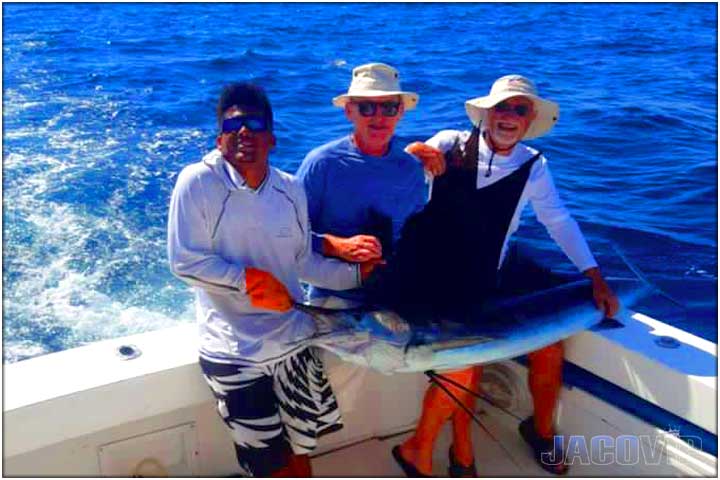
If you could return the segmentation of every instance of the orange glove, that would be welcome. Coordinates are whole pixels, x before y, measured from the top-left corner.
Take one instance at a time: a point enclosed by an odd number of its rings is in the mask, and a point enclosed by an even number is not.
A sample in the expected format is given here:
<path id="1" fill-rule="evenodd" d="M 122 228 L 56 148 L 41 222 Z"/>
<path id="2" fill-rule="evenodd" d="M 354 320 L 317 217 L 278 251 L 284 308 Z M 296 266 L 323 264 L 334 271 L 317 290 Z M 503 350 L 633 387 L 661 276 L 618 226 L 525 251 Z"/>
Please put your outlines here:
<path id="1" fill-rule="evenodd" d="M 290 310 L 293 304 L 292 298 L 284 285 L 280 282 L 270 273 L 250 267 L 245 268 L 246 292 L 250 298 L 250 302 L 253 307 L 283 312 Z"/>
<path id="2" fill-rule="evenodd" d="M 426 170 L 434 176 L 442 175 L 446 169 L 446 164 L 443 152 L 422 142 L 414 142 L 408 145 L 405 150 L 409 153 L 419 158 L 425 170 Z"/>
<path id="3" fill-rule="evenodd" d="M 378 265 L 384 266 L 387 262 L 383 259 L 375 259 L 362 262 L 359 265 L 361 277 L 361 281 L 365 282 Z"/>

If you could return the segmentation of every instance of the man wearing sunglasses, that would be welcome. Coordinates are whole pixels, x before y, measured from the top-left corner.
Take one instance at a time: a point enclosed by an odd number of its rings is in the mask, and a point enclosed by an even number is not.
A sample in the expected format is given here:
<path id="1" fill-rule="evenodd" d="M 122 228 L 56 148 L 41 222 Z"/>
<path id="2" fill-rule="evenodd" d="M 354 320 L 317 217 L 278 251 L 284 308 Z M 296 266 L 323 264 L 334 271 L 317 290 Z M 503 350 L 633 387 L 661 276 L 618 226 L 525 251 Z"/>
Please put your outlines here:
<path id="1" fill-rule="evenodd" d="M 324 257 L 312 251 L 306 198 L 301 183 L 288 174 L 269 166 L 269 153 L 277 145 L 273 130 L 273 112 L 264 90 L 252 84 L 242 83 L 224 87 L 217 106 L 218 133 L 214 150 L 197 163 L 187 166 L 179 175 L 171 199 L 168 230 L 168 255 L 172 272 L 195 289 L 200 338 L 200 367 L 218 402 L 218 411 L 232 433 L 238 461 L 243 475 L 306 477 L 311 475 L 308 453 L 315 447 L 318 436 L 341 427 L 337 403 L 315 350 L 307 348 L 305 341 L 315 333 L 314 321 L 291 306 L 305 297 L 299 280 L 339 290 L 357 287 L 372 269 L 372 264 L 356 265 Z"/>
<path id="2" fill-rule="evenodd" d="M 418 94 L 401 90 L 398 71 L 389 65 L 378 63 L 370 63 L 353 68 L 351 84 L 347 92 L 334 98 L 332 104 L 341 109 L 354 128 L 351 133 L 315 149 L 306 156 L 297 173 L 307 191 L 310 219 L 314 234 L 313 247 L 319 253 L 351 262 L 379 262 L 392 248 L 406 219 L 425 205 L 428 192 L 423 166 L 416 158 L 404 151 L 406 145 L 395 138 L 395 128 L 406 110 L 414 109 L 418 101 Z M 364 290 L 356 289 L 340 292 L 319 288 L 311 288 L 310 295 L 314 302 L 328 307 L 356 305 L 364 300 Z"/>
<path id="3" fill-rule="evenodd" d="M 445 130 L 438 133 L 424 144 L 419 142 L 409 145 L 408 150 L 426 161 L 438 162 L 446 159 L 448 173 L 433 180 L 432 201 L 437 202 L 462 198 L 462 207 L 443 211 L 444 232 L 428 241 L 442 254 L 435 267 L 431 260 L 423 265 L 425 276 L 431 278 L 449 276 L 446 280 L 452 290 L 448 296 L 478 296 L 498 286 L 498 272 L 506 255 L 508 240 L 518 228 L 522 210 L 530 201 L 538 219 L 576 267 L 591 279 L 594 301 L 607 317 L 611 317 L 619 309 L 618 300 L 605 281 L 577 224 L 560 200 L 545 159 L 540 152 L 520 142 L 525 139 L 540 137 L 551 129 L 560 115 L 557 104 L 539 97 L 532 82 L 519 74 L 500 77 L 493 85 L 489 95 L 469 100 L 465 104 L 467 113 L 473 124 L 472 131 Z M 414 435 L 392 450 L 393 456 L 408 476 L 431 476 L 433 443 L 446 420 L 452 423 L 453 441 L 449 453 L 449 475 L 455 477 L 477 476 L 473 456 L 470 416 L 436 384 L 426 390 L 421 416 Z M 561 341 L 537 351 L 529 353 L 529 386 L 533 399 L 534 415 L 520 423 L 520 433 L 531 446 L 538 464 L 550 473 L 561 474 L 567 470 L 563 452 L 555 451 L 553 422 L 562 382 L 563 349 Z M 482 370 L 479 366 L 442 374 L 452 381 L 474 391 L 478 390 Z M 449 389 L 470 410 L 475 411 L 475 397 L 448 384 Z M 478 262 L 472 262 L 468 252 L 477 251 Z M 409 285 L 410 290 L 419 290 L 421 286 Z M 484 279 L 485 283 L 479 286 L 477 279 Z M 406 278 L 421 277 L 419 273 Z"/>

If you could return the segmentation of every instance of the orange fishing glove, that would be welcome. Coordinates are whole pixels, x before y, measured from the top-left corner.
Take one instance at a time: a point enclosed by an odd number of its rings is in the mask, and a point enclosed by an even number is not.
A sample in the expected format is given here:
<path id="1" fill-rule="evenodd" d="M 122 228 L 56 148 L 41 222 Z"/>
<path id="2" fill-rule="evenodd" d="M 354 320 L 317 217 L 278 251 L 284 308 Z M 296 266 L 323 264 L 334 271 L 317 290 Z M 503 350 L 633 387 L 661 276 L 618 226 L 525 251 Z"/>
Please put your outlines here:
<path id="1" fill-rule="evenodd" d="M 361 276 L 361 281 L 364 282 L 367 280 L 378 265 L 385 266 L 387 262 L 382 259 L 375 259 L 367 261 L 359 263 L 360 274 Z"/>
<path id="2" fill-rule="evenodd" d="M 283 312 L 290 310 L 293 304 L 292 299 L 286 287 L 271 274 L 267 272 L 250 267 L 245 268 L 246 292 L 250 298 L 250 302 L 253 307 Z"/>
<path id="3" fill-rule="evenodd" d="M 407 152 L 419 158 L 424 168 L 434 176 L 442 175 L 446 169 L 446 164 L 444 155 L 442 151 L 421 142 L 414 142 L 406 147 Z"/>

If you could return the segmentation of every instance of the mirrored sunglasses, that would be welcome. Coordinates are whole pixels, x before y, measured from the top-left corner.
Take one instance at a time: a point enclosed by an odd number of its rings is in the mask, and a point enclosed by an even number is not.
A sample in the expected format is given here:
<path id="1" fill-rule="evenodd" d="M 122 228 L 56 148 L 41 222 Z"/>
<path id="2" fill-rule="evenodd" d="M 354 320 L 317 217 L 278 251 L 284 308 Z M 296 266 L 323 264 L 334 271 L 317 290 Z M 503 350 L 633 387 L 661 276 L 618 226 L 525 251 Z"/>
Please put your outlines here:
<path id="1" fill-rule="evenodd" d="M 232 133 L 240 131 L 244 125 L 249 130 L 253 132 L 265 132 L 269 130 L 269 124 L 265 117 L 248 115 L 246 116 L 236 116 L 222 120 L 222 133 Z"/>
<path id="2" fill-rule="evenodd" d="M 386 117 L 393 117 L 398 114 L 400 107 L 400 102 L 387 101 L 383 102 L 360 101 L 355 103 L 361 116 L 366 117 L 374 116 L 379 106 L 382 115 Z"/>

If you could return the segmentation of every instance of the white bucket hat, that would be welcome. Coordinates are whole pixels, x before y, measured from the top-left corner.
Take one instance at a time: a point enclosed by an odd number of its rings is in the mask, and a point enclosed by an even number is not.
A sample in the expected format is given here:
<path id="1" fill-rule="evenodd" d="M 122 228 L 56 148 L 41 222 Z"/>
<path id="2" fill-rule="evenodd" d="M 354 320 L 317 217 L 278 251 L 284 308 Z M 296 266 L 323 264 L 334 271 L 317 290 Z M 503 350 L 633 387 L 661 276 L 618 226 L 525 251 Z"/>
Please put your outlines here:
<path id="1" fill-rule="evenodd" d="M 528 79 L 520 75 L 506 75 L 495 81 L 488 96 L 473 98 L 465 102 L 466 111 L 468 116 L 474 125 L 479 125 L 485 118 L 487 111 L 506 99 L 517 96 L 523 96 L 533 100 L 534 108 L 537 113 L 536 117 L 522 139 L 530 139 L 539 137 L 545 134 L 552 128 L 559 118 L 559 106 L 554 102 L 540 98 L 537 94 L 537 90 L 534 84 Z"/>
<path id="2" fill-rule="evenodd" d="M 351 97 L 376 97 L 392 95 L 400 95 L 403 101 L 405 110 L 411 110 L 417 105 L 419 98 L 418 94 L 401 90 L 398 71 L 391 66 L 381 63 L 369 63 L 354 68 L 352 72 L 352 80 L 347 93 L 333 98 L 333 104 L 337 107 L 343 108 Z"/>

